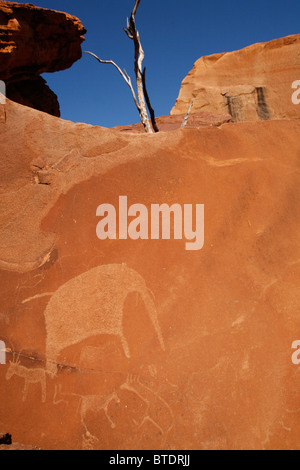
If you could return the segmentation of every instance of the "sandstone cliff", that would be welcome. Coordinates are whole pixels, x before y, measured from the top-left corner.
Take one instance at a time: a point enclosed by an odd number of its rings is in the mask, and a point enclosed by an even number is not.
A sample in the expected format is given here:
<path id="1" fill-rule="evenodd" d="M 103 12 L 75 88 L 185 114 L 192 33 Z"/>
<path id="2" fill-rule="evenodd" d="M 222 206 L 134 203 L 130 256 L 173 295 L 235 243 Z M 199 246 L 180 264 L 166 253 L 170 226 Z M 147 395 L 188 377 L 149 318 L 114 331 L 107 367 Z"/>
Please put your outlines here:
<path id="1" fill-rule="evenodd" d="M 299 121 L 272 121 L 222 125 L 218 127 L 181 129 L 152 135 L 128 133 L 64 121 L 9 101 L 0 107 L 0 192 L 0 332 L 7 349 L 7 364 L 0 366 L 0 422 L 2 431 L 12 433 L 16 442 L 48 449 L 298 449 L 300 432 L 298 412 L 300 379 L 297 366 L 292 364 L 292 343 L 299 338 L 300 224 Z M 201 251 L 187 252 L 183 240 L 99 240 L 96 236 L 96 208 L 103 203 L 118 204 L 118 195 L 127 195 L 130 204 L 205 204 L 205 245 Z"/>
<path id="2" fill-rule="evenodd" d="M 300 35 L 294 35 L 264 43 L 256 44 L 235 52 L 219 54 L 203 57 L 196 62 L 193 69 L 183 81 L 179 96 L 171 113 L 173 115 L 185 113 L 192 99 L 194 99 L 193 112 L 230 113 L 235 122 L 286 119 L 300 119 L 300 107 L 294 106 L 291 99 L 292 93 L 292 84 L 295 80 L 299 80 L 300 60 L 299 50 L 300 46 Z"/>
<path id="3" fill-rule="evenodd" d="M 111 450 L 246 449 L 300 449 L 299 395 L 300 379 L 298 366 L 292 362 L 293 344 L 299 339 L 300 217 L 299 105 L 291 105 L 291 82 L 297 79 L 299 67 L 299 35 L 240 51 L 201 59 L 185 82 L 173 115 L 158 118 L 161 133 L 150 135 L 140 132 L 141 125 L 110 129 L 69 122 L 9 100 L 0 109 L 0 442 L 15 444 L 4 449 L 107 449 Z M 0 8 L 0 70 L 14 98 L 33 106 L 44 102 L 44 110 L 56 114 L 55 105 L 38 74 L 67 67 L 80 57 L 83 28 L 78 19 L 31 6 L 2 2 Z M 180 224 L 170 231 L 170 239 L 120 236 L 98 239 L 99 205 L 108 204 L 113 208 L 115 228 L 125 225 L 119 206 L 120 196 L 150 213 L 153 204 L 181 207 L 204 205 L 204 247 L 196 251 L 186 250 L 186 240 L 174 236 Z M 192 95 L 196 103 L 186 128 L 179 128 Z M 150 234 L 150 220 L 147 216 L 146 235 Z M 235 120 L 264 121 L 231 123 Z"/>
<path id="4" fill-rule="evenodd" d="M 0 1 L 0 79 L 7 83 L 7 96 L 11 99 L 24 105 L 58 116 L 60 115 L 59 105 L 56 95 L 45 85 L 45 81 L 40 76 L 43 72 L 54 72 L 68 68 L 76 61 L 82 57 L 81 44 L 84 39 L 85 30 L 79 19 L 64 13 L 36 7 L 30 4 L 23 4 L 5 1 Z"/>

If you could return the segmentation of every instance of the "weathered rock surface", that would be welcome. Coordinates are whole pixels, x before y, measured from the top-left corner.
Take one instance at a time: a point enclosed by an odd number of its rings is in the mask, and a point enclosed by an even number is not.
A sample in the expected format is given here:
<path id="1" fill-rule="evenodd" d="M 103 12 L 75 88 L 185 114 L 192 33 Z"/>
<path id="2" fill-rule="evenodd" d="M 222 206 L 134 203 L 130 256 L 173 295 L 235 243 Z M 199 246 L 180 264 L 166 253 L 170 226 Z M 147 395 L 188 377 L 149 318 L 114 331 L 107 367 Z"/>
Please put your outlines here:
<path id="1" fill-rule="evenodd" d="M 8 101 L 6 107 L 0 105 L 0 228 L 0 335 L 8 350 L 6 365 L 0 365 L 0 427 L 9 431 L 17 442 L 45 449 L 299 449 L 300 368 L 292 364 L 292 343 L 299 338 L 300 222 L 299 121 L 270 121 L 257 123 L 225 124 L 220 127 L 186 129 L 152 135 L 126 133 L 64 121 Z M 201 251 L 187 252 L 184 240 L 99 240 L 96 236 L 96 209 L 102 202 L 117 206 L 119 195 L 127 195 L 129 204 L 205 204 L 205 245 Z M 163 339 L 162 343 L 152 322 L 154 315 Z"/>
<path id="2" fill-rule="evenodd" d="M 37 450 L 36 446 L 35 448 L 29 445 L 23 445 L 12 441 L 12 436 L 8 433 L 4 433 L 0 432 L 0 451 L 4 451 L 25 450 Z"/>
<path id="3" fill-rule="evenodd" d="M 200 128 L 205 127 L 220 126 L 231 121 L 232 119 L 231 115 L 227 114 L 223 115 L 214 113 L 207 113 L 203 112 L 201 113 L 193 113 L 189 115 L 186 127 L 193 128 Z M 161 116 L 156 119 L 157 124 L 160 131 L 166 132 L 180 129 L 184 119 L 185 115 L 174 115 L 172 116 Z M 145 131 L 143 126 L 140 122 L 139 124 L 124 126 L 118 126 L 113 129 L 118 130 L 121 132 L 135 132 L 144 133 Z"/>
<path id="4" fill-rule="evenodd" d="M 235 122 L 286 119 L 300 119 L 300 107 L 292 104 L 292 83 L 296 80 L 300 80 L 299 72 L 300 68 L 300 35 L 294 35 L 264 43 L 256 44 L 238 51 L 202 57 L 195 64 L 193 69 L 183 81 L 179 96 L 171 113 L 172 115 L 181 114 L 186 112 L 192 99 L 194 99 L 192 112 L 229 113 Z"/>
<path id="5" fill-rule="evenodd" d="M 17 102 L 57 116 L 60 115 L 59 106 L 56 95 L 46 86 L 44 80 L 40 78 L 41 73 L 54 72 L 68 68 L 82 56 L 81 45 L 84 39 L 85 30 L 79 19 L 68 14 L 36 7 L 30 4 L 22 4 L 14 2 L 0 1 L 0 79 L 7 83 L 7 96 Z"/>
<path id="6" fill-rule="evenodd" d="M 24 445 L 17 443 L 15 443 L 11 445 L 0 445 L 0 451 L 33 451 L 42 450 L 35 447 L 33 447 L 29 445 Z"/>

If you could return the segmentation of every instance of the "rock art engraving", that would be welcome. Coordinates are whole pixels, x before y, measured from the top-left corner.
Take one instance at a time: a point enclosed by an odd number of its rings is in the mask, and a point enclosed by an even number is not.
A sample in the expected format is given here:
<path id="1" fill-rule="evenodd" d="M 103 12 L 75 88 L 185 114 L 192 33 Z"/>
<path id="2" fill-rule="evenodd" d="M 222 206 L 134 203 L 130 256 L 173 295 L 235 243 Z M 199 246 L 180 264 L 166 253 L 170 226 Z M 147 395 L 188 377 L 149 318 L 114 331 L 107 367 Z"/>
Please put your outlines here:
<path id="1" fill-rule="evenodd" d="M 125 383 L 120 386 L 120 390 L 124 390 L 134 394 L 146 404 L 146 409 L 145 414 L 140 423 L 134 422 L 134 424 L 141 428 L 148 422 L 158 429 L 164 441 L 165 441 L 173 427 L 175 418 L 172 410 L 168 403 L 156 392 L 141 382 L 139 376 L 129 375 Z M 156 406 L 157 402 L 161 404 L 162 408 L 161 416 L 162 420 L 158 422 Z M 168 421 L 165 420 L 166 415 L 168 415 Z"/>
<path id="2" fill-rule="evenodd" d="M 138 293 L 142 298 L 162 349 L 165 350 L 164 342 L 158 321 L 156 308 L 153 295 L 146 285 L 145 281 L 137 272 L 123 264 L 111 264 L 97 267 L 72 279 L 58 289 L 49 302 L 44 312 L 47 336 L 46 343 L 47 371 L 54 377 L 57 373 L 57 360 L 60 352 L 65 348 L 78 343 L 91 337 L 104 334 L 119 336 L 126 358 L 130 358 L 129 346 L 123 332 L 123 310 L 127 296 L 131 293 Z"/>
<path id="3" fill-rule="evenodd" d="M 132 421 L 138 431 L 142 429 L 145 424 L 149 423 L 160 432 L 163 445 L 165 443 L 170 432 L 174 426 L 175 420 L 174 414 L 171 408 L 164 398 L 163 398 L 156 392 L 141 382 L 139 377 L 134 375 L 129 375 L 123 384 L 110 394 L 87 395 L 83 395 L 71 392 L 62 392 L 61 385 L 55 387 L 55 392 L 53 400 L 54 405 L 65 403 L 67 407 L 70 403 L 67 398 L 75 397 L 79 399 L 79 407 L 76 409 L 80 411 L 80 421 L 84 431 L 82 438 L 82 448 L 93 450 L 99 441 L 98 437 L 95 436 L 89 431 L 87 422 L 89 413 L 98 414 L 104 413 L 112 429 L 116 429 L 117 425 L 110 415 L 109 407 L 114 404 L 120 404 L 124 399 L 122 392 L 128 392 L 133 394 L 146 405 L 144 413 L 138 421 L 133 418 Z"/>
<path id="4" fill-rule="evenodd" d="M 99 413 L 104 412 L 105 415 L 110 424 L 112 429 L 116 429 L 116 425 L 109 415 L 109 406 L 113 403 L 120 404 L 120 399 L 115 391 L 108 395 L 95 395 L 85 396 L 73 393 L 61 393 L 61 386 L 59 389 L 62 396 L 69 396 L 78 397 L 80 400 L 80 416 L 81 424 L 85 431 L 85 435 L 83 438 L 83 448 L 91 447 L 98 441 L 97 437 L 92 435 L 89 431 L 86 422 L 86 417 L 89 412 L 94 413 Z M 57 400 L 57 386 L 55 389 L 55 394 L 53 402 L 54 404 L 58 404 L 63 402 L 68 403 L 66 400 Z"/>
<path id="5" fill-rule="evenodd" d="M 26 401 L 28 394 L 30 384 L 36 384 L 40 383 L 42 390 L 42 403 L 46 403 L 46 382 L 47 370 L 39 368 L 34 369 L 30 369 L 25 367 L 20 364 L 20 352 L 16 359 L 12 358 L 14 359 L 10 362 L 8 370 L 6 374 L 6 381 L 10 380 L 14 376 L 16 376 L 24 379 L 25 381 L 22 400 L 24 402 Z M 13 357 L 16 355 L 13 353 Z"/>
<path id="6" fill-rule="evenodd" d="M 90 411 L 96 413 L 100 413 L 98 412 L 104 411 L 105 415 L 109 422 L 113 430 L 117 426 L 110 417 L 108 411 L 109 406 L 113 402 L 119 404 L 120 400 L 117 394 L 115 392 L 110 395 L 106 396 L 97 395 L 91 396 L 80 396 L 81 402 L 81 412 L 80 410 L 81 423 L 84 427 L 87 435 L 90 435 L 87 428 L 85 421 L 88 412 Z"/>

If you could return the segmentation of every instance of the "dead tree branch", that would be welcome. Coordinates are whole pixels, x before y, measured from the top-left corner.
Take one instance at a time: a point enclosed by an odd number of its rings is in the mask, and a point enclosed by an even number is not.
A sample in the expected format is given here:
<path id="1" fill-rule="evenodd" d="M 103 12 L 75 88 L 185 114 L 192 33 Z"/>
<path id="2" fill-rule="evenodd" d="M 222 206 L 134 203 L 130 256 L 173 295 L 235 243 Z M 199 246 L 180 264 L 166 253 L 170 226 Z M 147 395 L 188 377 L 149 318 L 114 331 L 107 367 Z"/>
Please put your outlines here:
<path id="1" fill-rule="evenodd" d="M 146 84 L 146 69 L 145 67 L 142 75 L 143 89 L 143 90 L 145 98 L 150 114 L 151 118 L 152 126 L 156 134 L 157 132 L 158 134 L 159 130 L 156 122 L 155 113 L 151 105 L 150 99 L 147 91 Z"/>
<path id="2" fill-rule="evenodd" d="M 186 127 L 186 126 L 188 122 L 189 117 L 193 104 L 194 100 L 192 99 L 187 112 L 184 118 L 181 126 L 182 128 Z"/>
<path id="3" fill-rule="evenodd" d="M 134 18 L 137 12 L 137 10 L 139 6 L 141 0 L 136 0 L 136 3 L 132 13 L 132 15 Z"/>
<path id="4" fill-rule="evenodd" d="M 145 100 L 143 88 L 142 67 L 143 61 L 145 55 L 141 43 L 139 33 L 136 27 L 135 18 L 141 0 L 136 0 L 135 6 L 133 10 L 129 21 L 127 18 L 127 28 L 123 28 L 128 37 L 134 42 L 135 52 L 135 71 L 137 87 L 138 99 L 140 107 L 140 114 L 141 120 L 147 133 L 152 133 L 152 130 L 149 121 Z"/>
<path id="5" fill-rule="evenodd" d="M 124 73 L 121 69 L 114 61 L 110 60 L 104 60 L 100 59 L 97 55 L 89 51 L 83 51 L 87 54 L 89 54 L 92 56 L 101 63 L 104 64 L 110 64 L 114 66 L 118 71 L 121 75 L 129 87 L 132 93 L 134 101 L 139 112 L 140 114 L 140 107 L 138 102 L 136 96 L 132 83 L 130 76 L 127 73 L 125 69 L 124 68 Z"/>

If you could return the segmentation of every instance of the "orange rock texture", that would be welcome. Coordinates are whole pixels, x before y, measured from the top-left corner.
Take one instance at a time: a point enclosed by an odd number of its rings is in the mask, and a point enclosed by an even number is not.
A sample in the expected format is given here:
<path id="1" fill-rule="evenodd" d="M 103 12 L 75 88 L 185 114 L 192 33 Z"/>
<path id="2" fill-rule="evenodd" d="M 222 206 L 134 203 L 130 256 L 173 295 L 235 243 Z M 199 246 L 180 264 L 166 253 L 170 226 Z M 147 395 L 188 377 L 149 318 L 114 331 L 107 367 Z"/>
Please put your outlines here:
<path id="1" fill-rule="evenodd" d="M 209 449 L 299 449 L 300 368 L 292 363 L 292 343 L 300 337 L 299 311 L 300 251 L 300 165 L 299 120 L 267 121 L 182 129 L 150 135 L 112 130 L 67 122 L 7 100 L 6 105 L 0 105 L 0 338 L 6 349 L 6 364 L 0 365 L 0 429 L 14 436 L 12 441 L 43 449 L 154 449 L 170 450 Z M 141 203 L 150 210 L 151 204 L 205 204 L 205 242 L 202 251 L 186 251 L 184 240 L 116 239 L 99 240 L 96 235 L 97 207 L 104 202 L 118 207 L 119 196 L 127 196 L 130 204 Z"/>
<path id="2" fill-rule="evenodd" d="M 44 79 L 39 76 L 43 73 L 60 71 L 68 68 L 82 56 L 81 44 L 84 40 L 85 30 L 79 19 L 68 14 L 36 7 L 32 5 L 6 1 L 0 1 L 0 80 L 6 81 L 7 89 L 7 96 L 14 101 L 60 117 L 59 104 L 56 96 L 46 85 Z"/>
<path id="3" fill-rule="evenodd" d="M 194 99 L 192 112 L 229 113 L 235 122 L 286 119 L 300 119 L 300 107 L 293 104 L 291 99 L 293 82 L 300 79 L 300 57 L 299 53 L 300 45 L 300 35 L 294 35 L 264 43 L 255 44 L 238 51 L 202 57 L 195 64 L 193 69 L 183 81 L 179 96 L 171 113 L 172 115 L 181 114 L 186 112 L 192 99 Z"/>
<path id="4" fill-rule="evenodd" d="M 186 123 L 186 127 L 191 128 L 197 128 L 219 126 L 222 124 L 227 123 L 232 121 L 231 115 L 227 114 L 209 113 L 202 112 L 198 113 L 193 113 L 189 115 Z M 159 117 L 155 120 L 160 131 L 168 132 L 173 130 L 180 129 L 182 126 L 185 115 L 181 115 L 163 116 Z M 145 132 L 143 125 L 141 123 L 133 125 L 125 126 L 120 126 L 114 128 L 122 132 Z"/>

